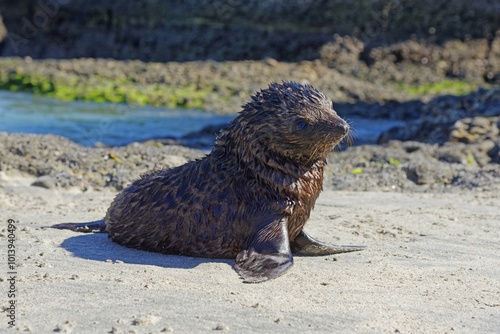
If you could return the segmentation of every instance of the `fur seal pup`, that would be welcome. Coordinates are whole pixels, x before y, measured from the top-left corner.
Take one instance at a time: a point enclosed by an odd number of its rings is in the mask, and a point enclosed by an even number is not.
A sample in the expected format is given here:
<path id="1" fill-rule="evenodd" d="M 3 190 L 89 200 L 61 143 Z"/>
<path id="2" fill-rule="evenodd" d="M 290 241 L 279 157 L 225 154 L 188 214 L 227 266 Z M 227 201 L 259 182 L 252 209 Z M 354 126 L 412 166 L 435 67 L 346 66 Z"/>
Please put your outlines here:
<path id="1" fill-rule="evenodd" d="M 260 282 L 280 276 L 293 264 L 292 253 L 303 255 L 324 255 L 362 250 L 365 247 L 328 245 L 309 236 L 303 228 L 322 189 L 323 173 L 327 155 L 349 132 L 349 125 L 333 111 L 332 101 L 313 87 L 292 82 L 284 82 L 280 84 L 275 83 L 255 94 L 235 119 L 218 135 L 213 149 L 206 157 L 175 168 L 152 171 L 142 176 L 116 196 L 103 220 L 91 223 L 54 225 L 58 228 L 107 232 L 113 241 L 128 247 L 162 253 L 213 258 L 236 258 L 234 268 L 246 282 Z"/>

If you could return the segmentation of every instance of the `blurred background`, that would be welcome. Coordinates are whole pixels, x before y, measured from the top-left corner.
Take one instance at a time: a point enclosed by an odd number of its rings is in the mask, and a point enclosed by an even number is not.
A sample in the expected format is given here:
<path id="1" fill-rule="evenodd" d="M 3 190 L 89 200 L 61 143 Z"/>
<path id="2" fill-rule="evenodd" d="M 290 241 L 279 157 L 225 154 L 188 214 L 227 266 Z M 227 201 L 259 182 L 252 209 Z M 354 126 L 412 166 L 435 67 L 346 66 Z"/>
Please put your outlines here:
<path id="1" fill-rule="evenodd" d="M 4 1 L 0 5 L 0 129 L 8 133 L 51 133 L 64 136 L 84 146 L 119 146 L 153 139 L 163 145 L 177 144 L 209 150 L 217 131 L 232 119 L 254 92 L 273 82 L 292 80 L 313 85 L 332 98 L 338 113 L 354 126 L 355 145 L 415 142 L 441 146 L 451 143 L 479 145 L 483 148 L 453 149 L 459 156 L 441 154 L 446 162 L 483 166 L 500 163 L 500 90 L 500 5 L 499 1 L 391 0 L 301 0 L 282 1 L 272 0 L 155 1 L 149 0 L 125 1 L 67 0 Z M 377 160 L 367 156 L 366 165 Z M 360 168 L 358 163 L 352 163 L 352 169 Z"/>

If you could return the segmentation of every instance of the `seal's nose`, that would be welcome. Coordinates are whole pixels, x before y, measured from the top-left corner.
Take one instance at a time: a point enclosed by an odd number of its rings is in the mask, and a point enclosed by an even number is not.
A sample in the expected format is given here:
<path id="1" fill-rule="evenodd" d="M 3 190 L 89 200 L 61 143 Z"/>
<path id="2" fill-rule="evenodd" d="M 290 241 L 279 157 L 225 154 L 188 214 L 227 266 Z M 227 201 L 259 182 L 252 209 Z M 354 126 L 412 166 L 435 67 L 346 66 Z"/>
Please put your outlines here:
<path id="1" fill-rule="evenodd" d="M 345 122 L 342 122 L 344 123 L 340 125 L 340 126 L 343 132 L 341 133 L 344 135 L 345 135 L 349 132 L 350 128 L 349 124 Z"/>
<path id="2" fill-rule="evenodd" d="M 336 132 L 337 130 L 339 134 L 343 136 L 347 135 L 350 129 L 350 127 L 348 123 L 342 120 L 341 121 L 337 123 L 335 127 L 336 127 Z"/>
<path id="3" fill-rule="evenodd" d="M 350 130 L 350 127 L 348 123 L 337 115 L 336 114 L 331 116 L 328 123 L 328 127 L 329 131 L 332 131 L 336 136 L 340 136 L 345 137 L 343 136 L 347 135 Z"/>

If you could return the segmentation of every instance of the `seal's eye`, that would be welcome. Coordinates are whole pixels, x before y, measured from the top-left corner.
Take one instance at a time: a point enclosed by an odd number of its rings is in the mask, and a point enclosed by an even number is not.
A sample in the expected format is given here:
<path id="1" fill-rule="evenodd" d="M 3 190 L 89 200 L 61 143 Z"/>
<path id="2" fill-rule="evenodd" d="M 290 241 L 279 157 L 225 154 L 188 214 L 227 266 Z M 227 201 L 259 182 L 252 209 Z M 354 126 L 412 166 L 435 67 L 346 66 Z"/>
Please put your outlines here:
<path id="1" fill-rule="evenodd" d="M 296 122 L 296 124 L 297 128 L 301 130 L 305 130 L 308 126 L 308 123 L 307 122 L 303 120 L 300 120 Z"/>

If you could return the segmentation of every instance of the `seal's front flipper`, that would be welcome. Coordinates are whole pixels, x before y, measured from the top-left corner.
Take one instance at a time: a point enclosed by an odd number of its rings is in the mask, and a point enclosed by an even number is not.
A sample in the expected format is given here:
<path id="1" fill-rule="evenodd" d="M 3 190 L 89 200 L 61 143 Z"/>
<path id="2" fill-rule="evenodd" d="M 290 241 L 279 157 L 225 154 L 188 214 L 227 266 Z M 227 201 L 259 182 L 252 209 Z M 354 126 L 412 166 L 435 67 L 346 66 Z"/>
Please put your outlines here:
<path id="1" fill-rule="evenodd" d="M 310 236 L 304 231 L 302 230 L 298 236 L 290 243 L 291 249 L 293 254 L 309 256 L 329 255 L 333 254 L 350 252 L 363 250 L 367 247 L 364 246 L 355 246 L 333 245 L 328 244 L 315 239 Z"/>
<path id="2" fill-rule="evenodd" d="M 106 233 L 106 226 L 104 222 L 104 220 L 100 220 L 91 222 L 83 223 L 63 223 L 50 226 L 50 228 L 64 229 L 68 229 L 73 231 L 87 233 Z"/>
<path id="3" fill-rule="evenodd" d="M 293 261 L 290 249 L 286 219 L 279 219 L 265 226 L 251 235 L 246 241 L 242 250 L 238 253 L 234 268 L 243 279 L 245 283 L 256 283 L 275 278 L 283 274 L 286 270 L 292 266 Z"/>

